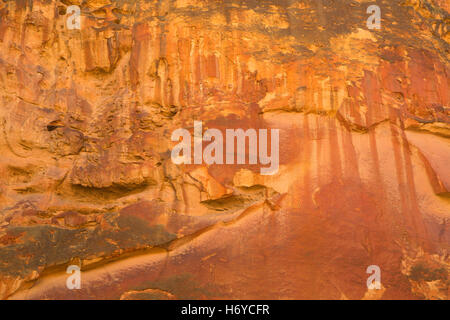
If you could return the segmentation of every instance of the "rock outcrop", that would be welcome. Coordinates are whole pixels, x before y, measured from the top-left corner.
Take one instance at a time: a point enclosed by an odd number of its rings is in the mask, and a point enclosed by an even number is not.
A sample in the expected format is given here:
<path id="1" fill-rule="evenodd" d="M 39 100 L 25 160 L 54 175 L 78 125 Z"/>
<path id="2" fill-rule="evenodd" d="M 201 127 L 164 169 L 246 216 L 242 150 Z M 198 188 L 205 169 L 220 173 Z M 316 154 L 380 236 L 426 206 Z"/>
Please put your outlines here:
<path id="1" fill-rule="evenodd" d="M 448 0 L 377 0 L 381 13 L 381 29 L 368 30 L 366 9 L 373 2 L 362 0 L 222 0 L 8 0 L 0 3 L 0 258 L 0 297 L 14 299 L 372 299 L 449 299 L 450 258 L 450 113 L 450 20 Z M 204 129 L 279 129 L 280 168 L 275 175 L 260 175 L 260 165 L 242 164 L 175 164 L 171 159 L 171 132 L 182 127 L 192 132 L 194 121 L 202 121 Z M 66 268 L 70 265 L 81 266 L 82 289 L 68 290 Z M 380 266 L 382 291 L 368 290 L 366 268 L 371 265 Z M 80 6 L 80 29 L 69 27 L 67 7 Z"/>

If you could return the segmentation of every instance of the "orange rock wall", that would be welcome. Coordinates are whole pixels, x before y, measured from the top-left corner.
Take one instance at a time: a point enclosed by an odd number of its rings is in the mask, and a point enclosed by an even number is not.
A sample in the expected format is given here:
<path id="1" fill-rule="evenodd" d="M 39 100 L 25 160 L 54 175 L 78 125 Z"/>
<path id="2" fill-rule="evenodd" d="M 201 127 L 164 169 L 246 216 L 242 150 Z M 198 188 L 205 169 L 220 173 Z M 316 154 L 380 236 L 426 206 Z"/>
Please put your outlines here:
<path id="1" fill-rule="evenodd" d="M 416 0 L 380 0 L 381 30 L 369 30 L 366 25 L 368 1 L 357 0 L 245 1 L 194 0 L 132 1 L 121 0 L 19 0 L 0 3 L 0 211 L 0 297 L 15 299 L 382 299 L 449 299 L 450 237 L 448 222 L 450 217 L 449 8 L 446 1 Z M 204 129 L 279 128 L 280 167 L 276 175 L 260 175 L 260 165 L 175 165 L 171 160 L 171 133 L 180 127 L 193 131 L 194 121 L 202 121 Z M 76 264 L 82 268 L 82 289 L 67 290 L 65 267 Z M 371 265 L 381 266 L 381 290 L 368 290 L 366 268 Z M 81 29 L 68 29 L 66 10 L 71 4 L 81 7 Z"/>

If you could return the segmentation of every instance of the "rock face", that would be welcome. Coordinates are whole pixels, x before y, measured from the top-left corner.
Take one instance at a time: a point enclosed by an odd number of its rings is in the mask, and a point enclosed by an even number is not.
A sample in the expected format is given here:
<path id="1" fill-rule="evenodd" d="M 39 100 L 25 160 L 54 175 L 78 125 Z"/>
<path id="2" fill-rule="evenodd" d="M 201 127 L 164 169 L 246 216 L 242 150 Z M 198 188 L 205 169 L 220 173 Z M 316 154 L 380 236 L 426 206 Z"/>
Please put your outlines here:
<path id="1" fill-rule="evenodd" d="M 0 298 L 19 299 L 449 299 L 450 258 L 450 117 L 449 2 L 445 0 L 377 0 L 381 13 L 381 29 L 367 29 L 367 7 L 374 3 L 363 0 L 158 0 L 6 0 L 0 4 Z M 279 171 L 273 175 L 260 175 L 260 164 L 176 164 L 171 160 L 172 132 L 181 127 L 192 132 L 194 121 L 201 121 L 206 128 L 279 129 Z M 381 290 L 368 290 L 366 268 L 372 264 L 381 267 Z M 71 290 L 66 287 L 68 265 L 81 266 L 81 290 Z M 68 24 L 70 5 L 80 7 L 80 30 Z"/>

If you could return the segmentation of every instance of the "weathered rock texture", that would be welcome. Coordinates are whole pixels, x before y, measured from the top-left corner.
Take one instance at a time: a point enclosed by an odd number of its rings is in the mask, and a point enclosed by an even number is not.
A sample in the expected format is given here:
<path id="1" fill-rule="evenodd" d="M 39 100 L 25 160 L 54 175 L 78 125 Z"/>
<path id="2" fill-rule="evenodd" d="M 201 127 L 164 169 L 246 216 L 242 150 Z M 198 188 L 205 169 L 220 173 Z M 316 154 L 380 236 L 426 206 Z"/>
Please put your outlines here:
<path id="1" fill-rule="evenodd" d="M 378 0 L 382 16 L 381 30 L 368 30 L 366 8 L 375 2 L 360 0 L 59 0 L 5 0 L 0 7 L 0 297 L 35 299 L 203 299 L 207 298 L 310 299 L 449 299 L 450 179 L 449 1 L 443 0 Z M 257 165 L 174 165 L 170 159 L 171 133 L 178 128 L 192 129 L 194 119 L 202 121 L 204 128 L 280 128 L 280 170 L 274 176 L 261 176 Z M 82 266 L 82 289 L 67 290 L 65 267 L 74 264 Z M 382 289 L 374 292 L 366 287 L 368 265 L 380 265 Z M 81 7 L 81 30 L 68 30 L 66 8 L 73 3 Z"/>

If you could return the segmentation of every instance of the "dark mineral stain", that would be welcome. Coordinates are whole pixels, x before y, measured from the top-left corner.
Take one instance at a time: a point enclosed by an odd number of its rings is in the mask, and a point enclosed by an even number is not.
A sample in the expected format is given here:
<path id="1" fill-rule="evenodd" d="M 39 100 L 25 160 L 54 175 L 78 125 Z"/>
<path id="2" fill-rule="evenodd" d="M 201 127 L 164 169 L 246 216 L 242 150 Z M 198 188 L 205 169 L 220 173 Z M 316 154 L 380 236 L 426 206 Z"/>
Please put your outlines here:
<path id="1" fill-rule="evenodd" d="M 65 264 L 75 257 L 82 259 L 91 259 L 97 257 L 110 257 L 119 254 L 123 251 L 131 251 L 137 249 L 164 244 L 176 238 L 174 234 L 168 233 L 162 225 L 150 226 L 139 218 L 131 216 L 123 217 L 116 213 L 106 214 L 105 218 L 111 226 L 105 230 L 100 227 L 79 229 L 73 230 L 47 225 L 20 227 L 11 227 L 7 229 L 8 239 L 1 239 L 8 244 L 11 239 L 21 235 L 22 242 L 0 247 L 0 273 L 4 275 L 27 277 L 32 271 L 41 271 L 46 268 Z"/>

